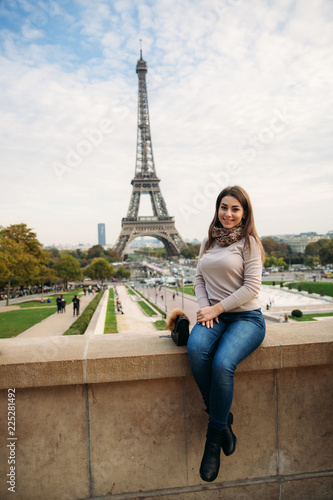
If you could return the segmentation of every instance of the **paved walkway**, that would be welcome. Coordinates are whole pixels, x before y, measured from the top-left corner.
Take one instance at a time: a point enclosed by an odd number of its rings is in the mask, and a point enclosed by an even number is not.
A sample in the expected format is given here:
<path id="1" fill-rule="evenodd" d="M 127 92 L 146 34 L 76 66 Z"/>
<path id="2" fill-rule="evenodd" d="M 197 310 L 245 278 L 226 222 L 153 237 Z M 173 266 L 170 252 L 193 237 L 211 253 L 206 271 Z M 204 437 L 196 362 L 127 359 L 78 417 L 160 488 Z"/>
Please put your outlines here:
<path id="1" fill-rule="evenodd" d="M 66 313 L 58 313 L 56 312 L 50 316 L 27 330 L 16 337 L 17 338 L 27 338 L 42 337 L 61 336 L 66 331 L 77 318 L 73 316 L 73 306 L 71 303 L 66 305 Z M 87 294 L 86 296 L 79 294 L 80 302 L 80 313 L 82 313 L 85 308 L 94 297 L 95 296 L 91 294 Z"/>
<path id="2" fill-rule="evenodd" d="M 137 304 L 138 297 L 136 296 L 128 294 L 126 287 L 122 285 L 118 285 L 116 288 L 122 307 L 124 314 L 117 313 L 117 324 L 119 333 L 124 333 L 128 332 L 137 333 L 147 333 L 147 331 L 152 331 L 157 332 L 153 322 L 160 318 L 153 318 L 146 316 L 139 304 Z"/>

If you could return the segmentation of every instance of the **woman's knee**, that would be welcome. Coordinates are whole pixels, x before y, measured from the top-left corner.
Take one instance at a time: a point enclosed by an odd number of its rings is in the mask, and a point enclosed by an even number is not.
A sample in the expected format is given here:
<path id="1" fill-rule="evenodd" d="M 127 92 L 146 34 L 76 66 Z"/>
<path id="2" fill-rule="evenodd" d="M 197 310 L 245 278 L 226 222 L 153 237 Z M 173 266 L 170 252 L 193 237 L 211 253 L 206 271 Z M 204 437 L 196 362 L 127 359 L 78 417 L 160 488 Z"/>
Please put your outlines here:
<path id="1" fill-rule="evenodd" d="M 223 380 L 224 377 L 228 377 L 233 376 L 237 365 L 230 358 L 222 356 L 216 355 L 214 357 L 212 369 L 214 377 L 215 376 L 221 380 Z"/>

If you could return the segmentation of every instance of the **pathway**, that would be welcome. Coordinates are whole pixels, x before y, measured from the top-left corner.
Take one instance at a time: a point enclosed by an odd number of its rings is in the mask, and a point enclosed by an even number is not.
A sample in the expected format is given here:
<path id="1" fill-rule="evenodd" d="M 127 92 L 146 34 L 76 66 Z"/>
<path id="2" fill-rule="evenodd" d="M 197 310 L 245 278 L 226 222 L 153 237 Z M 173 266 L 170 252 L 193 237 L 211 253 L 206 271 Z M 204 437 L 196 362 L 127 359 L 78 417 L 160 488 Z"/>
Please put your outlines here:
<path id="1" fill-rule="evenodd" d="M 124 314 L 117 313 L 117 324 L 119 333 L 124 333 L 128 332 L 137 333 L 147 333 L 147 331 L 153 331 L 156 333 L 157 331 L 153 323 L 158 318 L 153 318 L 146 316 L 141 307 L 137 303 L 138 297 L 127 293 L 126 287 L 122 285 L 115 286 L 116 287 Z"/>
<path id="2" fill-rule="evenodd" d="M 77 318 L 73 316 L 73 306 L 71 303 L 66 305 L 66 313 L 58 313 L 56 312 L 50 316 L 27 330 L 16 337 L 17 338 L 27 338 L 42 337 L 61 336 L 66 331 Z M 84 296 L 79 294 L 80 298 L 80 312 L 81 314 L 86 307 L 94 297 L 92 294 Z"/>

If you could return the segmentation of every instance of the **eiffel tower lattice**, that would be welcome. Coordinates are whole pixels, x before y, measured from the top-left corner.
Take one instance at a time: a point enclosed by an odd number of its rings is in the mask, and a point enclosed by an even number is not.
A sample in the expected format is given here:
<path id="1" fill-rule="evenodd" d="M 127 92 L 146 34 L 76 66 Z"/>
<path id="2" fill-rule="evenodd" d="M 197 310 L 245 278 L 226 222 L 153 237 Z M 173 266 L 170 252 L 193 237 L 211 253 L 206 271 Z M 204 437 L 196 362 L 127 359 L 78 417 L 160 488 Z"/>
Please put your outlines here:
<path id="1" fill-rule="evenodd" d="M 131 183 L 133 187 L 127 215 L 122 221 L 122 228 L 114 249 L 122 258 L 126 248 L 130 243 L 134 239 L 141 236 L 151 236 L 156 238 L 163 243 L 169 256 L 175 256 L 179 255 L 181 250 L 187 246 L 176 229 L 173 216 L 169 216 L 167 208 L 159 186 L 160 179 L 157 177 L 154 162 L 151 139 L 147 91 L 146 82 L 147 65 L 142 56 L 142 50 L 140 50 L 140 58 L 137 63 L 136 70 L 138 77 L 138 113 L 137 146 L 135 176 Z M 139 216 L 140 199 L 142 194 L 149 194 L 153 212 L 153 216 Z"/>

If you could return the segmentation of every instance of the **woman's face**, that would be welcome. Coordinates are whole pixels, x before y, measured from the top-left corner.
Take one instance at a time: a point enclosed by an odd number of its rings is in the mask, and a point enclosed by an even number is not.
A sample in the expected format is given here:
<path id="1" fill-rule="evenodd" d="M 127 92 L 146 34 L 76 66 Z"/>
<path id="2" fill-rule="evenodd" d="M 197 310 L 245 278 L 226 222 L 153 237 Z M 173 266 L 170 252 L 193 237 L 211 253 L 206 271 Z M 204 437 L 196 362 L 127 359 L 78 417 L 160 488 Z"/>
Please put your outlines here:
<path id="1" fill-rule="evenodd" d="M 224 228 L 230 229 L 236 226 L 241 221 L 244 216 L 244 210 L 240 202 L 234 197 L 229 195 L 222 198 L 218 213 L 219 220 Z"/>

